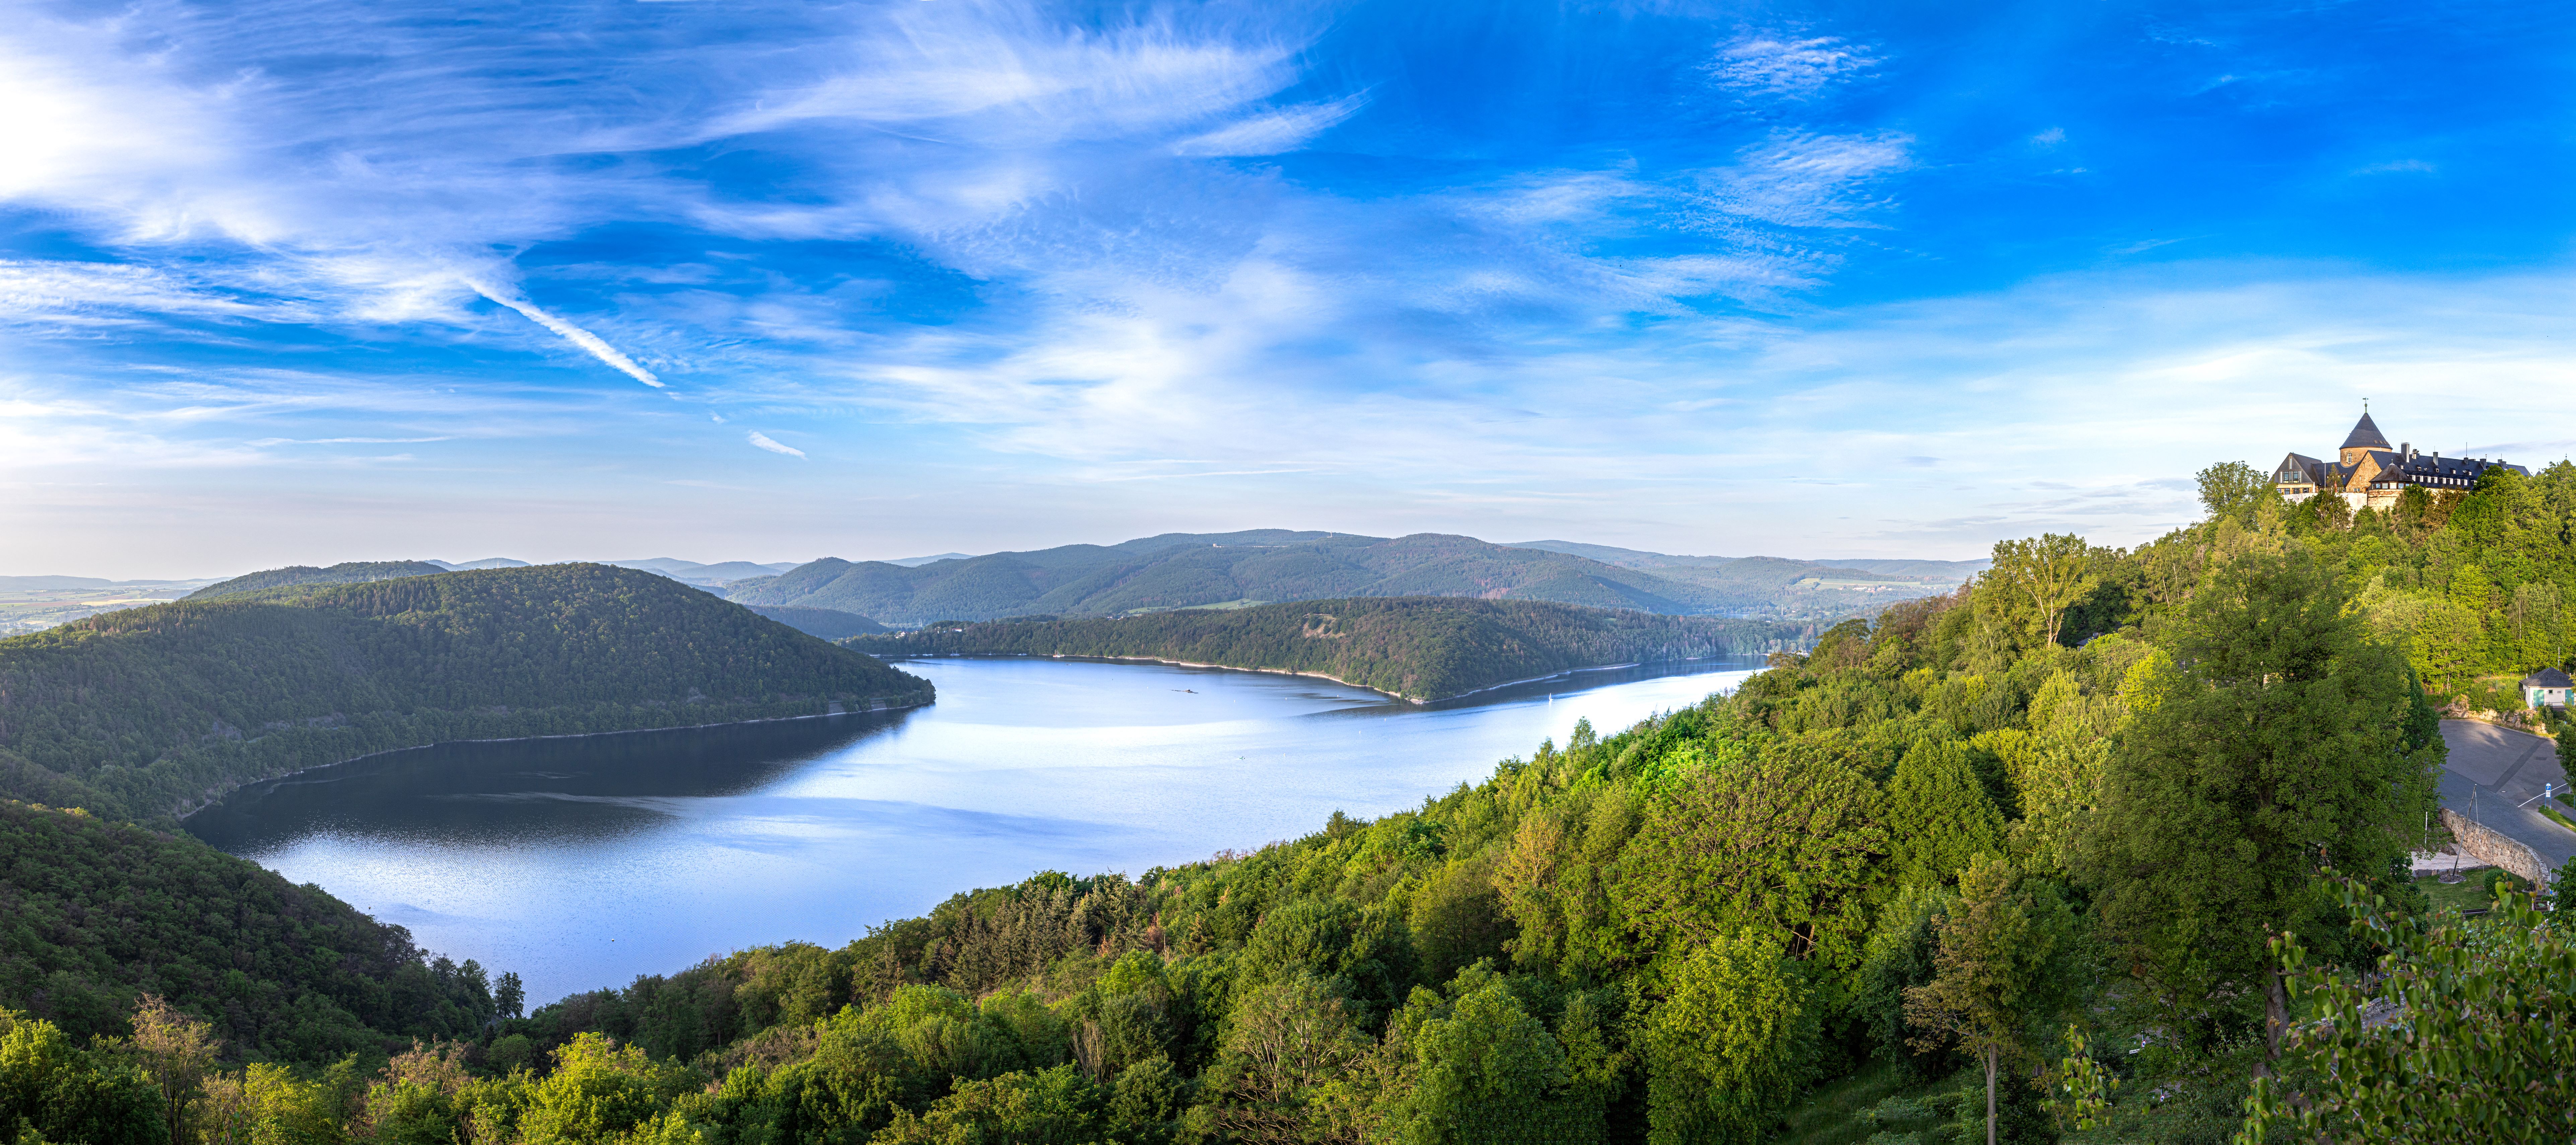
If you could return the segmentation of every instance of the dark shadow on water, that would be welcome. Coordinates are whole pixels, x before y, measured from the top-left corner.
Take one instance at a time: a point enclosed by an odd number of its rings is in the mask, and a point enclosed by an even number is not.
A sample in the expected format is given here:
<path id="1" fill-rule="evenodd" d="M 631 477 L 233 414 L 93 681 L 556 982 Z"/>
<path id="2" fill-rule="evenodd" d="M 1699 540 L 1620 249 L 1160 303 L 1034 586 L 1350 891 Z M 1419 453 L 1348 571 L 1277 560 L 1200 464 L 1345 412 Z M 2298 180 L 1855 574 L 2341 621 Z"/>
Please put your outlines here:
<path id="1" fill-rule="evenodd" d="M 1184 675 L 1238 676 L 1252 674 L 1312 685 L 1314 698 L 1336 701 L 1340 706 L 1304 714 L 1305 719 L 1371 718 L 1504 705 L 1659 678 L 1760 670 L 1765 667 L 1766 655 L 1733 655 L 1574 670 L 1538 679 L 1490 687 L 1465 695 L 1418 705 L 1362 687 L 1340 684 L 1320 677 L 1242 669 L 1195 666 L 1102 657 L 958 654 L 920 657 L 880 657 L 897 666 L 910 661 L 1019 661 L 1093 663 L 1123 666 L 1147 666 Z"/>
<path id="2" fill-rule="evenodd" d="M 689 800 L 747 794 L 777 780 L 801 764 L 902 724 L 915 710 L 578 737 L 445 744 L 386 753 L 245 786 L 186 819 L 185 829 L 219 850 L 252 855 L 303 837 L 341 832 L 431 840 L 505 841 L 524 838 L 606 842 L 667 821 Z"/>
<path id="3" fill-rule="evenodd" d="M 1512 703 L 1652 679 L 1756 670 L 1764 667 L 1764 655 L 1709 657 L 1692 660 L 1649 663 L 1610 668 L 1576 670 L 1542 679 L 1506 685 L 1420 706 L 1430 710 L 1447 710 Z"/>

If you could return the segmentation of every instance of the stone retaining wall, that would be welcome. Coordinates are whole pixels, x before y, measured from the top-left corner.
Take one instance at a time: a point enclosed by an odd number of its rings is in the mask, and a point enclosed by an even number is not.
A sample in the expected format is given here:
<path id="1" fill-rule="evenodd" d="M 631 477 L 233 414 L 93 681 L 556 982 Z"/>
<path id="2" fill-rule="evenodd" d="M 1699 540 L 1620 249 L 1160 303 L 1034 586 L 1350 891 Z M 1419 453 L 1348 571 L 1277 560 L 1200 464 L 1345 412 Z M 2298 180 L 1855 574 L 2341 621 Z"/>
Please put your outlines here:
<path id="1" fill-rule="evenodd" d="M 2530 881 L 2536 886 L 2547 887 L 2551 873 L 2530 847 L 2482 826 L 2453 810 L 2445 807 L 2441 813 L 2445 825 L 2463 851 L 2479 859 Z"/>

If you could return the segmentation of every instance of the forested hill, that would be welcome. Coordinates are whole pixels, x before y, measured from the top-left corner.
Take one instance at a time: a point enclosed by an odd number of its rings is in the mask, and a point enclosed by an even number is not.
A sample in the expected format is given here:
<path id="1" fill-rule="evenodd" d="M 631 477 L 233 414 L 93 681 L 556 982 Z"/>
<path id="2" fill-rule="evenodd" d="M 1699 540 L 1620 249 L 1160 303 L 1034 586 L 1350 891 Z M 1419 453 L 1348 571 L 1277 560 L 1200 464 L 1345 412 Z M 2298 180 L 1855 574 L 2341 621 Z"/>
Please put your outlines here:
<path id="1" fill-rule="evenodd" d="M 0 1005 L 53 1022 L 74 1038 L 123 1034 L 138 997 L 147 992 L 209 1019 L 233 1055 L 322 1063 L 352 1052 L 380 1055 L 415 1038 L 472 1037 L 504 1009 L 516 1009 L 517 980 L 475 965 L 425 957 L 403 928 L 378 923 L 316 888 L 295 886 L 279 875 L 190 838 L 0 799 L 0 918 L 9 920 L 8 936 L 0 939 Z"/>
<path id="2" fill-rule="evenodd" d="M 1671 614 L 1759 615 L 1826 621 L 1872 610 L 1894 600 L 1946 592 L 1957 582 L 1826 567 L 1806 562 L 1754 557 L 1712 568 L 1627 568 L 1567 553 L 1492 544 L 1472 537 L 1430 534 L 1391 538 L 1254 529 L 1229 534 L 1168 534 L 1109 546 L 1073 545 L 1038 551 L 997 553 L 907 567 L 880 561 L 816 560 L 778 576 L 735 581 L 725 592 L 745 604 L 836 608 L 904 627 L 947 619 L 980 620 L 1023 615 L 1100 616 L 1218 604 L 1247 605 L 1350 597 L 1443 596 L 1543 601 Z"/>
<path id="3" fill-rule="evenodd" d="M 459 572 L 339 586 L 285 588 L 108 613 L 0 643 L 0 795 L 142 820 L 177 813 L 243 782 L 382 750 L 464 739 L 603 732 L 923 704 L 933 697 L 928 683 L 667 578 L 646 572 L 583 564 Z"/>
<path id="4" fill-rule="evenodd" d="M 440 564 L 424 561 L 382 561 L 378 562 L 346 562 L 325 568 L 293 566 L 256 572 L 216 583 L 193 592 L 187 599 L 208 599 L 260 590 L 294 586 L 351 584 L 398 578 L 439 574 L 450 570 Z"/>
<path id="5" fill-rule="evenodd" d="M 829 641 L 852 636 L 883 633 L 891 630 L 862 615 L 831 609 L 752 605 L 749 610 Z"/>
<path id="6" fill-rule="evenodd" d="M 908 634 L 856 637 L 844 643 L 881 654 L 1012 654 L 1129 657 L 1319 674 L 1417 701 L 1440 699 L 1503 683 L 1588 667 L 1802 647 L 1814 628 L 1794 623 L 1668 616 L 1540 602 L 1423 597 L 1322 600 L 1230 610 L 1184 610 L 1113 619 L 1009 621 L 937 626 Z"/>

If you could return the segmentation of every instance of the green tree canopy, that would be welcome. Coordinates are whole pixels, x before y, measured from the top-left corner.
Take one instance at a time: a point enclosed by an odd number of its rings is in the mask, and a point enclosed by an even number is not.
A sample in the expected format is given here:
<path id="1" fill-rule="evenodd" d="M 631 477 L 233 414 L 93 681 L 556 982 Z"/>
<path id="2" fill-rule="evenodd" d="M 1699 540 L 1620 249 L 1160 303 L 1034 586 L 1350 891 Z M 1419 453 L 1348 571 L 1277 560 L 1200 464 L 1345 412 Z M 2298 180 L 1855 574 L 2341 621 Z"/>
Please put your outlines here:
<path id="1" fill-rule="evenodd" d="M 1890 866 L 1895 880 L 1904 886 L 1950 883 L 1975 855 L 2002 852 L 2006 825 L 1968 759 L 1968 745 L 1962 742 L 1918 739 L 1899 763 L 1884 795 L 1884 817 L 1889 837 Z"/>
<path id="2" fill-rule="evenodd" d="M 1647 1054 L 1651 1145 L 1751 1145 L 1765 1137 L 1772 1121 L 1809 1076 L 1818 1031 L 1816 1011 L 1806 1005 L 1807 985 L 1799 964 L 1781 954 L 1776 938 L 1755 929 L 1716 938 L 1677 964 L 1669 975 L 1667 996 L 1649 1014 L 1641 1039 Z"/>
<path id="3" fill-rule="evenodd" d="M 1930 1044 L 1953 1043 L 1982 1061 L 1985 1074 L 1987 1143 L 1996 1144 L 1996 1088 L 2001 1064 L 2032 1057 L 2035 1036 L 2044 1036 L 2070 1000 L 2075 923 L 2072 913 L 2045 882 L 2024 879 L 2009 861 L 1994 855 L 1979 855 L 1959 877 L 1959 903 L 1938 923 L 1939 947 L 1933 980 L 1905 991 L 1908 1018 Z"/>
<path id="4" fill-rule="evenodd" d="M 1842 763 L 1770 751 L 1732 765 L 1696 772 L 1657 794 L 1642 827 L 1620 858 L 1614 891 L 1630 923 L 1654 946 L 1677 954 L 1751 927 L 1794 953 L 1845 971 L 1856 965 L 1867 928 L 1867 892 L 1881 877 L 1875 862 L 1888 845 L 1874 790 L 1866 777 Z"/>
<path id="5" fill-rule="evenodd" d="M 2140 682 L 2139 710 L 2104 776 L 2102 805 L 2084 839 L 2083 868 L 2100 889 L 2099 910 L 2111 932 L 2169 1001 L 2209 999 L 2232 987 L 2267 999 L 2266 1028 L 2275 1039 L 2287 1017 L 2285 995 L 2264 954 L 2269 937 L 2291 927 L 2318 928 L 2322 861 L 2368 871 L 2388 871 L 2433 803 L 2440 740 L 2410 753 L 2405 733 L 2413 704 L 2406 667 L 2396 647 L 2369 638 L 2345 608 L 2342 588 L 2301 548 L 2280 554 L 2252 551 L 2216 565 L 2183 609 L 2169 636 L 2170 659 Z"/>

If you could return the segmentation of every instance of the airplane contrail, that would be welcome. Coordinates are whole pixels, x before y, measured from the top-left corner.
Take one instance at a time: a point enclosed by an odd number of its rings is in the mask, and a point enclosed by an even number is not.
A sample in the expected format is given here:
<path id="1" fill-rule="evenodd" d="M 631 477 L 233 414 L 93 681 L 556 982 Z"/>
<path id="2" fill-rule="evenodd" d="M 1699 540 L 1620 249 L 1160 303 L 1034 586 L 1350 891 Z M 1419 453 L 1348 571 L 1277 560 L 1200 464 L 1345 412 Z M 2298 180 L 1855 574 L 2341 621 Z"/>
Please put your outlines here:
<path id="1" fill-rule="evenodd" d="M 463 278 L 464 283 L 489 300 L 514 310 L 587 351 L 605 363 L 654 388 L 667 388 L 655 375 L 594 334 L 559 318 L 529 302 L 470 278 Z"/>

